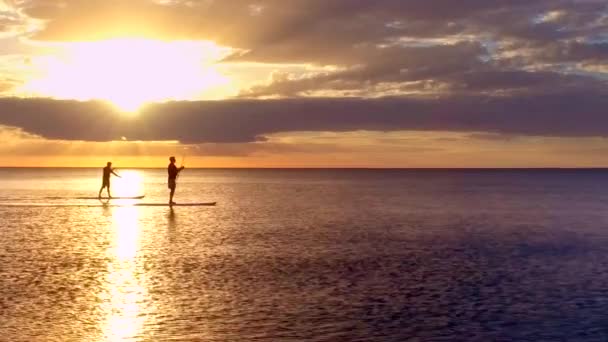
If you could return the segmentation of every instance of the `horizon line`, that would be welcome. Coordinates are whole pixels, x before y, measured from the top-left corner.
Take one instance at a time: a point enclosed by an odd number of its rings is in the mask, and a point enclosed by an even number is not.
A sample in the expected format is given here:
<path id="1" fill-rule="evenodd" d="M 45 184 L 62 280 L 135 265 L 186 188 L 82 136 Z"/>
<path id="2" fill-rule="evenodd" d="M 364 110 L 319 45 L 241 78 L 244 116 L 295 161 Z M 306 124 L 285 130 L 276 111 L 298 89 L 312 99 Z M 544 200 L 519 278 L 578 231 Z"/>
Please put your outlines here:
<path id="1" fill-rule="evenodd" d="M 551 166 L 545 167 L 362 167 L 352 166 L 337 167 L 333 166 L 323 167 L 282 167 L 277 167 L 188 167 L 185 169 L 210 170 L 257 170 L 255 169 L 264 170 L 341 170 L 608 170 L 608 166 L 583 166 L 555 167 Z M 95 169 L 102 168 L 105 166 L 0 166 L 0 169 Z M 152 167 L 130 166 L 116 167 L 117 170 L 124 169 L 166 169 L 166 167 Z"/>

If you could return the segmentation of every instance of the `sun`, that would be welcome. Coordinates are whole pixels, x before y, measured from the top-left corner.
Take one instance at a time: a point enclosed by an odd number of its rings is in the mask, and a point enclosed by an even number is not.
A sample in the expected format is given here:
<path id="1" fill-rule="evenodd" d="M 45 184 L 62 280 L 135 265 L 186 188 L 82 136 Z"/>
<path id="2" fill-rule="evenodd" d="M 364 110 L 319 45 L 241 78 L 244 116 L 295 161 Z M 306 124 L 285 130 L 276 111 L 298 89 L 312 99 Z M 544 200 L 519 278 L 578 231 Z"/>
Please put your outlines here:
<path id="1" fill-rule="evenodd" d="M 92 42 L 60 43 L 51 46 L 50 53 L 32 59 L 33 68 L 38 72 L 18 91 L 29 96 L 43 96 L 64 99 L 89 100 L 95 99 L 109 101 L 124 112 L 135 112 L 146 103 L 174 100 L 188 100 L 218 98 L 232 95 L 234 91 L 231 80 L 222 74 L 215 68 L 214 64 L 229 53 L 228 49 L 220 47 L 212 42 L 192 41 L 163 41 L 144 39 L 115 39 Z"/>

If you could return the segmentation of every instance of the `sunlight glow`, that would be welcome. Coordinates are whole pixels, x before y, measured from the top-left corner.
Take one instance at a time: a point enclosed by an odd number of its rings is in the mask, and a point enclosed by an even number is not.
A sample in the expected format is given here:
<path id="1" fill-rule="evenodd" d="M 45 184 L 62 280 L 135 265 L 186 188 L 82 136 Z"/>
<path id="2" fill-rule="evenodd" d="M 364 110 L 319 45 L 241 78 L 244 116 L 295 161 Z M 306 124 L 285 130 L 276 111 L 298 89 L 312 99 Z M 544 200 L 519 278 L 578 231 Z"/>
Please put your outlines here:
<path id="1" fill-rule="evenodd" d="M 102 307 L 106 315 L 106 319 L 103 334 L 105 341 L 120 341 L 133 340 L 141 333 L 146 317 L 141 315 L 141 306 L 147 296 L 146 287 L 142 285 L 141 275 L 138 269 L 137 255 L 140 247 L 140 228 L 138 222 L 138 208 L 130 207 L 122 207 L 113 209 L 112 216 L 114 221 L 113 228 L 113 237 L 111 246 L 108 250 L 108 274 L 105 282 L 106 286 L 102 299 Z"/>
<path id="2" fill-rule="evenodd" d="M 229 54 L 230 50 L 219 46 L 211 42 L 195 41 L 164 41 L 141 39 L 115 39 L 106 41 L 86 42 L 56 43 L 52 47 L 56 48 L 45 56 L 33 58 L 31 62 L 37 75 L 17 91 L 25 96 L 44 96 L 63 99 L 90 100 L 94 99 L 107 100 L 125 112 L 134 112 L 147 103 L 177 100 L 214 99 L 230 96 L 237 92 L 231 81 L 217 70 L 214 63 Z"/>
<path id="3" fill-rule="evenodd" d="M 140 172 L 131 170 L 124 170 L 116 169 L 116 173 L 119 174 L 121 178 L 117 178 L 113 179 L 112 192 L 113 196 L 118 197 L 130 197 L 143 195 L 145 194 L 143 182 L 143 178 Z M 121 203 L 123 203 L 121 199 Z"/>
<path id="4" fill-rule="evenodd" d="M 138 256 L 141 246 L 141 228 L 139 224 L 139 208 L 133 207 L 107 208 L 111 211 L 112 227 L 110 234 L 110 243 L 106 253 L 108 271 L 106 276 L 104 289 L 100 295 L 100 306 L 106 317 L 102 328 L 103 340 L 108 341 L 118 341 L 135 340 L 141 333 L 147 318 L 140 313 L 147 310 L 141 306 L 146 305 L 148 293 L 145 283 L 145 272 L 142 272 Z M 116 169 L 117 173 L 121 176 L 114 182 L 117 196 L 131 196 L 143 193 L 143 176 L 136 171 Z M 121 200 L 114 203 L 122 203 L 129 202 Z"/>

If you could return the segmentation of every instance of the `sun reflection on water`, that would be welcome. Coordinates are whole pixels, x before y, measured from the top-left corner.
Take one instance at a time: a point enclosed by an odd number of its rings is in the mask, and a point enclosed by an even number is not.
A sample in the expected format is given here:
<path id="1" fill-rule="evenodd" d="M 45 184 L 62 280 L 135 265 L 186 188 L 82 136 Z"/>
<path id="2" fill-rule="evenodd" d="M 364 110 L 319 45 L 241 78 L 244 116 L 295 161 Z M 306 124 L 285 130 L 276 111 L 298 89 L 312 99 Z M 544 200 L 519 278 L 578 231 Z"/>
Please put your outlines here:
<path id="1" fill-rule="evenodd" d="M 112 191 L 112 195 L 116 197 L 130 197 L 144 195 L 144 184 L 142 175 L 140 172 L 132 170 L 117 170 L 117 172 L 121 177 L 113 180 Z"/>
<path id="2" fill-rule="evenodd" d="M 145 273 L 139 270 L 138 255 L 140 251 L 140 238 L 139 213 L 138 208 L 130 207 L 113 208 L 112 215 L 113 220 L 112 231 L 112 241 L 107 251 L 108 267 L 107 277 L 105 282 L 106 286 L 102 300 L 102 304 L 106 319 L 103 329 L 103 341 L 124 341 L 135 340 L 142 334 L 142 330 L 147 318 L 142 307 L 146 303 L 147 291 L 145 284 Z"/>

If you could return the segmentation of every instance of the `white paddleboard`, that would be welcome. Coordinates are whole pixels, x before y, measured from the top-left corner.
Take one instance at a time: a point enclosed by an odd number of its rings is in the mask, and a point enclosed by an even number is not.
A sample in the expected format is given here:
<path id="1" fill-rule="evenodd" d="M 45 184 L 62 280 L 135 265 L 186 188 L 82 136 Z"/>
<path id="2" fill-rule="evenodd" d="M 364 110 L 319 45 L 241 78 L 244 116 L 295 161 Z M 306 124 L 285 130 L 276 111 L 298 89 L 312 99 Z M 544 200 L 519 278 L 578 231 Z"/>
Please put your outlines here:
<path id="1" fill-rule="evenodd" d="M 128 196 L 124 197 L 118 196 L 120 197 L 109 197 L 111 198 L 105 197 L 46 197 L 43 199 L 54 200 L 68 200 L 72 199 L 77 200 L 110 200 L 114 199 L 118 200 L 137 199 L 142 199 L 146 196 L 144 195 L 140 195 L 142 196 L 136 196 L 130 197 Z"/>
<path id="2" fill-rule="evenodd" d="M 201 202 L 199 203 L 180 203 L 171 205 L 167 203 L 145 203 L 109 204 L 77 204 L 59 203 L 55 204 L 51 203 L 16 203 L 18 204 L 10 203 L 0 203 L 0 207 L 188 207 L 211 206 L 215 206 L 217 202 Z"/>

